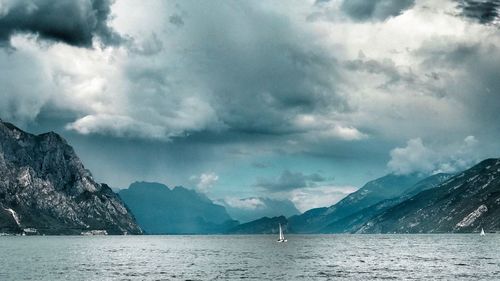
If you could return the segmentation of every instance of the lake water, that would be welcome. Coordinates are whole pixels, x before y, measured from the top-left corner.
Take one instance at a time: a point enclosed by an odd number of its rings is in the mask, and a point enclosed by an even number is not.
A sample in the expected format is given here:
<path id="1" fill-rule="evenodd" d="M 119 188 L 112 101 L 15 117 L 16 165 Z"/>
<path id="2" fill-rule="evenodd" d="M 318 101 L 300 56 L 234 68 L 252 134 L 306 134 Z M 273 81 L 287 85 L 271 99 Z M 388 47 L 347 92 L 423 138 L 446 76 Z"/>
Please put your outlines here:
<path id="1" fill-rule="evenodd" d="M 354 280 L 358 281 L 380 279 L 411 280 L 500 280 L 500 234 L 492 234 L 482 237 L 476 234 L 459 234 L 437 235 L 289 235 L 289 243 L 277 243 L 275 236 L 262 235 L 248 236 L 124 236 L 64 237 L 0 237 L 0 280 L 200 280 Z"/>

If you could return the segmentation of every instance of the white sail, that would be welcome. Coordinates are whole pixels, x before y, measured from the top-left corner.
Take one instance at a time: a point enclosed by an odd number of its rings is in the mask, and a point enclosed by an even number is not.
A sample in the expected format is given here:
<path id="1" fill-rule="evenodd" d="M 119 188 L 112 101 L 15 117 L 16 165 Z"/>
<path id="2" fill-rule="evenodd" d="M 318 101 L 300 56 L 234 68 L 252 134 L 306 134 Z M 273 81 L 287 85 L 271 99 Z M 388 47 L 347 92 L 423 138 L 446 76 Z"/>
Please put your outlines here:
<path id="1" fill-rule="evenodd" d="M 287 242 L 287 240 L 285 239 L 281 225 L 280 223 L 279 225 L 279 237 L 278 242 Z"/>
<path id="2" fill-rule="evenodd" d="M 485 236 L 485 233 L 483 228 L 482 227 L 480 235 L 483 236 Z"/>

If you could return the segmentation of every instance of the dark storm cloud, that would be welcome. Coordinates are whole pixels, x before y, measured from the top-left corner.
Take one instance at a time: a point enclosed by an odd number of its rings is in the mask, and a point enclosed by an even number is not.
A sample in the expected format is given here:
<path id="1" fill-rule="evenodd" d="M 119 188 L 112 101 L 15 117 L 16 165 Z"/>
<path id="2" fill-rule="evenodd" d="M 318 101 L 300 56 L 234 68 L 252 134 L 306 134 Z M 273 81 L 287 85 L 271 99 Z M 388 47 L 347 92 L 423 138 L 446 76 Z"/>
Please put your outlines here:
<path id="1" fill-rule="evenodd" d="M 253 187 L 252 191 L 284 192 L 304 187 L 317 192 L 331 183 L 319 175 L 296 172 L 304 168 L 336 172 L 339 183 L 356 185 L 383 173 L 391 150 L 411 138 L 421 137 L 425 145 L 434 146 L 429 140 L 445 144 L 448 138 L 474 136 L 483 143 L 497 144 L 500 131 L 498 116 L 500 105 L 498 70 L 500 59 L 498 49 L 487 45 L 499 45 L 495 29 L 435 11 L 449 6 L 434 0 L 425 2 L 376 0 L 337 0 L 315 6 L 306 1 L 294 1 L 286 8 L 273 1 L 160 1 L 117 1 L 113 8 L 112 26 L 131 41 L 120 48 L 75 48 L 62 44 L 41 45 L 31 36 L 10 41 L 17 51 L 9 55 L 6 49 L 0 49 L 0 115 L 7 120 L 24 120 L 39 132 L 57 129 L 66 135 L 96 177 L 116 186 L 125 186 L 136 180 L 163 181 L 170 184 L 188 184 L 190 176 L 214 172 L 220 176 L 218 191 L 238 193 L 236 186 Z M 0 0 L 10 6 L 0 5 L 0 33 L 5 43 L 16 32 L 30 33 L 78 46 L 89 46 L 94 38 L 113 42 L 115 34 L 108 27 L 110 1 Z M 304 17 L 313 13 L 326 13 L 329 13 L 308 22 Z M 446 90 L 446 95 L 436 97 L 433 87 Z M 361 49 L 368 54 L 356 60 L 355 55 Z M 454 40 L 467 43 L 455 46 L 447 43 Z M 38 5 L 37 9 L 27 9 L 32 2 Z M 468 42 L 484 42 L 481 48 Z M 318 197 L 329 197 L 328 193 L 318 192 Z M 366 136 L 345 138 L 341 134 Z M 81 67 L 66 67 L 74 61 Z M 415 13 L 402 13 L 411 7 Z M 47 126 L 39 125 L 44 117 Z"/>
<path id="2" fill-rule="evenodd" d="M 255 134 L 267 134 L 271 135 L 296 133 L 297 129 L 293 123 L 293 118 L 298 114 L 304 114 L 324 111 L 331 107 L 331 109 L 340 112 L 349 110 L 347 105 L 343 99 L 335 93 L 333 82 L 335 75 L 334 62 L 328 62 L 328 58 L 321 55 L 304 53 L 298 46 L 288 46 L 288 50 L 280 50 L 279 45 L 251 54 L 260 57 L 258 61 L 251 63 L 251 57 L 235 57 L 228 64 L 239 65 L 232 72 L 225 70 L 223 66 L 217 68 L 223 72 L 218 74 L 232 78 L 225 81 L 221 79 L 215 87 L 218 93 L 213 104 L 217 107 L 219 115 L 225 124 L 235 130 Z M 256 106 L 248 106 L 252 104 Z"/>
<path id="3" fill-rule="evenodd" d="M 345 65 L 346 69 L 352 71 L 361 71 L 366 72 L 372 74 L 383 74 L 388 77 L 387 85 L 392 84 L 398 82 L 402 80 L 411 80 L 411 78 L 405 73 L 398 69 L 393 61 L 389 59 L 378 61 L 373 59 L 369 59 L 359 58 L 360 59 L 346 61 L 344 65 Z"/>
<path id="4" fill-rule="evenodd" d="M 491 23 L 500 20 L 499 13 L 500 15 L 500 0 L 458 0 L 458 7 L 462 10 L 461 14 L 466 17 L 476 20 L 483 24 Z"/>
<path id="5" fill-rule="evenodd" d="M 268 134 L 285 134 L 295 131 L 292 121 L 296 114 L 316 112 L 327 109 L 339 112 L 349 110 L 346 101 L 336 92 L 335 83 L 337 76 L 336 68 L 337 62 L 331 55 L 324 51 L 305 44 L 306 38 L 299 38 L 304 34 L 297 34 L 286 19 L 278 16 L 257 13 L 253 14 L 244 13 L 237 24 L 246 34 L 239 30 L 225 27 L 226 22 L 212 22 L 213 27 L 199 27 L 203 33 L 210 33 L 212 29 L 221 30 L 219 35 L 208 38 L 204 36 L 196 39 L 199 45 L 203 45 L 200 55 L 195 55 L 196 61 L 203 62 L 201 75 L 204 84 L 214 93 L 212 103 L 223 123 L 232 129 L 249 133 Z"/>
<path id="6" fill-rule="evenodd" d="M 120 41 L 119 36 L 108 27 L 107 22 L 110 16 L 112 0 L 18 0 L 0 4 L 0 43 L 6 44 L 12 35 L 18 33 L 31 33 L 38 34 L 40 38 L 64 42 L 71 45 L 85 47 L 90 47 L 92 44 L 92 40 L 96 35 L 105 44 L 114 44 Z"/>
<path id="7" fill-rule="evenodd" d="M 174 14 L 169 17 L 169 22 L 174 25 L 180 27 L 184 25 L 184 21 L 182 17 L 181 16 L 177 14 Z"/>
<path id="8" fill-rule="evenodd" d="M 326 180 L 324 177 L 316 173 L 310 174 L 308 175 L 301 172 L 292 172 L 288 170 L 284 170 L 278 178 L 274 179 L 262 178 L 258 178 L 255 186 L 259 187 L 271 192 L 276 192 L 289 191 L 300 188 L 307 187 L 315 186 L 316 183 L 323 182 Z"/>
<path id="9" fill-rule="evenodd" d="M 430 96 L 441 97 L 444 95 L 443 90 L 436 86 L 443 75 L 432 71 L 421 73 L 415 73 L 411 68 L 398 66 L 393 60 L 387 58 L 379 60 L 364 58 L 366 57 L 361 57 L 355 60 L 349 60 L 344 63 L 344 66 L 347 70 L 360 73 L 367 73 L 373 75 L 380 75 L 385 77 L 384 81 L 383 81 L 376 87 L 385 90 L 390 90 L 395 87 L 401 86 L 406 88 L 410 88 L 413 90 L 417 90 Z"/>
<path id="10" fill-rule="evenodd" d="M 475 126 L 468 132 L 478 137 L 478 139 L 493 141 L 500 133 L 500 126 L 498 126 L 498 113 L 500 110 L 500 84 L 498 66 L 500 63 L 500 47 L 484 42 L 479 43 L 451 42 L 428 42 L 417 54 L 422 57 L 426 58 L 423 64 L 426 67 L 434 69 L 438 72 L 445 73 L 459 70 L 457 74 L 451 79 L 445 80 L 447 87 L 447 98 L 457 100 L 462 104 L 468 105 L 463 111 L 468 117 L 467 121 Z"/>
<path id="11" fill-rule="evenodd" d="M 168 24 L 178 28 L 172 28 L 168 40 L 175 42 L 176 48 L 164 48 L 156 55 L 155 62 L 160 61 L 165 63 L 136 63 L 124 72 L 142 94 L 130 96 L 139 99 L 136 104 L 141 105 L 147 100 L 155 101 L 146 110 L 157 109 L 159 115 L 193 116 L 198 114 L 179 112 L 179 106 L 160 103 L 167 95 L 170 101 L 178 100 L 180 104 L 190 96 L 192 101 L 206 105 L 214 112 L 213 128 L 249 135 L 269 135 L 273 136 L 291 134 L 304 131 L 294 123 L 296 115 L 326 112 L 345 112 L 350 110 L 347 101 L 336 91 L 337 61 L 330 52 L 315 45 L 315 36 L 293 22 L 286 15 L 262 9 L 258 3 L 246 2 L 205 2 L 182 2 L 178 8 L 186 12 L 179 12 L 169 18 Z M 199 126 L 189 132 L 208 128 Z M 152 96 L 145 100 L 145 94 Z"/>
<path id="12" fill-rule="evenodd" d="M 384 20 L 390 17 L 399 15 L 405 10 L 409 8 L 414 4 L 415 0 L 344 0 L 342 3 L 341 8 L 345 13 L 355 20 L 361 21 L 372 20 Z"/>

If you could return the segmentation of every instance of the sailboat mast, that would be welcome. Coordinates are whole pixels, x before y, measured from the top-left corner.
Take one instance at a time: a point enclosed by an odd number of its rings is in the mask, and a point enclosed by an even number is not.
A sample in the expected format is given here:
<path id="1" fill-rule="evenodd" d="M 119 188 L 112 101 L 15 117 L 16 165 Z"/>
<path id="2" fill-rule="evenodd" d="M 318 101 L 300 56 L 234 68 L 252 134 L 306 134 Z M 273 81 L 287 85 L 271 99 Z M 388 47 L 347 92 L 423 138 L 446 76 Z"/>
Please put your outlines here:
<path id="1" fill-rule="evenodd" d="M 281 223 L 279 223 L 279 237 L 278 242 L 287 242 L 287 241 L 284 236 L 282 226 L 281 228 Z"/>

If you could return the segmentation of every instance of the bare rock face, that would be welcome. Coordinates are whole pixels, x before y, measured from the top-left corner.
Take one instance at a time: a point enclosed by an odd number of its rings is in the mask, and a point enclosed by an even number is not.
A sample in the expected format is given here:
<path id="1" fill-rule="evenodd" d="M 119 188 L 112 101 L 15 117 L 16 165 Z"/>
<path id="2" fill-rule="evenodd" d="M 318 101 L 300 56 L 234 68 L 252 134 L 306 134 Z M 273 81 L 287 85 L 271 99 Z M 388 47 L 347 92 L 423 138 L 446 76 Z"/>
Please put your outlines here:
<path id="1" fill-rule="evenodd" d="M 55 133 L 51 132 L 39 135 L 33 135 L 25 132 L 11 124 L 0 121 L 0 232 L 10 233 L 35 232 L 39 234 L 80 234 L 84 232 L 95 230 L 104 230 L 110 234 L 140 234 L 141 230 L 136 223 L 134 218 L 117 195 L 106 184 L 99 184 L 94 181 L 90 172 L 86 170 L 72 148 L 65 140 Z"/>

